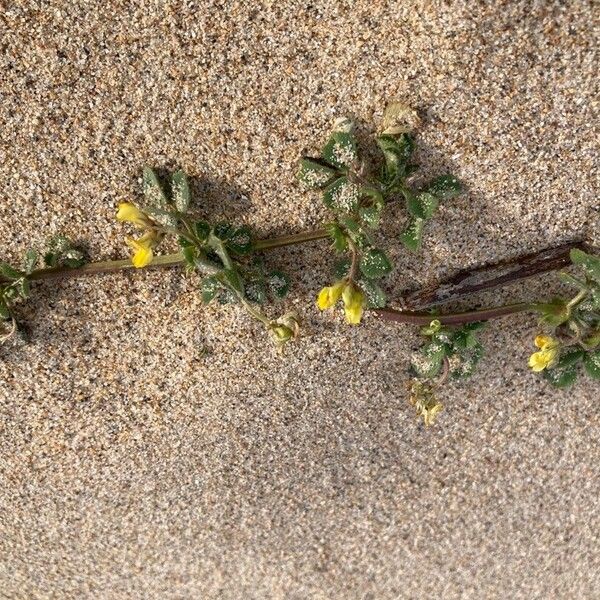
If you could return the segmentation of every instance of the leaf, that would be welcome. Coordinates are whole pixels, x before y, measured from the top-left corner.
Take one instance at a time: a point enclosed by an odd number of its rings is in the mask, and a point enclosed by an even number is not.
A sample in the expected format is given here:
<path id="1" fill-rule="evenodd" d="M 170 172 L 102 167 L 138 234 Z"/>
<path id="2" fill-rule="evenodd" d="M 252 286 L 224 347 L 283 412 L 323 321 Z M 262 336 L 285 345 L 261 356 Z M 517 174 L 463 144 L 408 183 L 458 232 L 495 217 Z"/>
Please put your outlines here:
<path id="1" fill-rule="evenodd" d="M 458 179 L 451 175 L 443 175 L 436 178 L 428 184 L 424 191 L 431 194 L 440 200 L 445 200 L 450 199 L 460 194 L 462 190 L 462 186 Z"/>
<path id="2" fill-rule="evenodd" d="M 143 172 L 143 192 L 146 204 L 151 208 L 159 209 L 165 211 L 168 207 L 167 198 L 156 174 L 150 167 L 144 167 Z"/>
<path id="3" fill-rule="evenodd" d="M 318 159 L 308 158 L 303 158 L 300 162 L 299 168 L 296 176 L 300 182 L 309 188 L 323 188 L 333 180 L 337 176 L 337 171 Z"/>
<path id="4" fill-rule="evenodd" d="M 343 259 L 339 260 L 334 264 L 333 271 L 334 277 L 337 279 L 341 279 L 348 275 L 351 265 L 351 261 L 348 257 Z"/>
<path id="5" fill-rule="evenodd" d="M 29 249 L 26 253 L 24 263 L 24 267 L 25 273 L 30 274 L 34 270 L 39 258 L 39 253 L 34 249 Z"/>
<path id="6" fill-rule="evenodd" d="M 244 292 L 247 299 L 251 302 L 259 304 L 264 304 L 267 298 L 266 290 L 264 282 L 260 280 L 256 279 L 246 282 L 244 288 Z"/>
<path id="7" fill-rule="evenodd" d="M 359 284 L 365 295 L 368 309 L 385 308 L 387 300 L 386 295 L 382 288 L 374 282 L 368 279 L 360 279 Z"/>
<path id="8" fill-rule="evenodd" d="M 232 269 L 224 269 L 222 273 L 225 280 L 232 289 L 240 293 L 243 293 L 243 283 L 241 278 L 239 274 L 236 270 Z"/>
<path id="9" fill-rule="evenodd" d="M 219 290 L 217 298 L 219 303 L 222 305 L 238 303 L 238 298 L 230 289 L 226 289 Z"/>
<path id="10" fill-rule="evenodd" d="M 331 136 L 323 149 L 322 154 L 323 159 L 328 163 L 339 169 L 348 169 L 358 157 L 356 142 L 352 133 L 343 131 L 335 131 Z"/>
<path id="11" fill-rule="evenodd" d="M 470 377 L 474 372 L 484 353 L 483 345 L 474 339 L 472 344 L 460 350 L 455 354 L 456 360 L 450 360 L 450 363 L 456 362 L 457 363 L 455 367 L 451 369 L 451 376 L 456 379 L 465 379 Z"/>
<path id="12" fill-rule="evenodd" d="M 290 284 L 289 278 L 286 274 L 278 270 L 270 272 L 267 278 L 267 283 L 272 294 L 277 298 L 284 298 L 287 294 L 289 290 Z"/>
<path id="13" fill-rule="evenodd" d="M 196 248 L 192 245 L 188 243 L 182 246 L 182 254 L 187 265 L 191 267 L 195 267 L 196 253 Z"/>
<path id="14" fill-rule="evenodd" d="M 600 379 L 600 349 L 592 352 L 586 353 L 583 359 L 583 362 L 586 373 L 591 377 L 595 379 Z"/>
<path id="15" fill-rule="evenodd" d="M 176 227 L 177 223 L 177 214 L 172 211 L 164 209 L 149 206 L 145 206 L 144 210 L 154 221 L 168 227 Z"/>
<path id="16" fill-rule="evenodd" d="M 55 253 L 51 252 L 47 252 L 44 254 L 43 261 L 45 266 L 49 267 L 53 267 L 57 266 L 58 262 L 58 255 Z"/>
<path id="17" fill-rule="evenodd" d="M 221 287 L 221 284 L 215 276 L 210 276 L 202 279 L 201 286 L 201 294 L 203 303 L 207 304 L 214 298 Z"/>
<path id="18" fill-rule="evenodd" d="M 348 213 L 353 212 L 357 209 L 360 195 L 359 190 L 359 186 L 350 182 L 346 176 L 339 178 L 326 188 L 323 195 L 324 205 L 333 210 Z"/>
<path id="19" fill-rule="evenodd" d="M 385 164 L 385 174 L 389 182 L 407 175 L 408 162 L 414 149 L 414 143 L 410 135 L 405 133 L 398 137 L 387 135 L 379 136 L 376 141 L 384 156 Z"/>
<path id="20" fill-rule="evenodd" d="M 11 314 L 9 309 L 6 303 L 3 298 L 0 298 L 0 318 L 4 320 L 10 319 L 11 318 Z"/>
<path id="21" fill-rule="evenodd" d="M 200 220 L 194 223 L 194 228 L 196 236 L 202 243 L 207 240 L 210 234 L 210 226 L 208 222 Z"/>
<path id="22" fill-rule="evenodd" d="M 414 356 L 411 363 L 418 376 L 428 378 L 436 377 L 440 373 L 444 358 L 447 353 L 447 349 L 444 344 L 436 340 L 426 344 L 417 355 Z"/>
<path id="23" fill-rule="evenodd" d="M 427 192 L 422 192 L 415 194 L 410 190 L 405 187 L 402 191 L 407 203 L 407 210 L 412 216 L 426 220 L 432 217 L 439 204 L 437 197 Z"/>
<path id="24" fill-rule="evenodd" d="M 369 279 L 377 279 L 382 277 L 391 272 L 392 266 L 386 254 L 381 250 L 377 248 L 371 248 L 363 252 L 360 259 L 359 266 L 362 273 Z"/>
<path id="25" fill-rule="evenodd" d="M 243 226 L 232 231 L 227 238 L 227 247 L 231 249 L 235 253 L 241 255 L 249 253 L 252 249 L 252 238 L 250 228 Z"/>
<path id="26" fill-rule="evenodd" d="M 381 209 L 375 206 L 368 207 L 359 207 L 359 215 L 362 221 L 368 226 L 372 228 L 376 228 L 379 224 L 381 216 Z"/>
<path id="27" fill-rule="evenodd" d="M 23 277 L 16 284 L 19 295 L 24 299 L 27 299 L 30 295 L 30 284 L 27 278 Z"/>
<path id="28" fill-rule="evenodd" d="M 544 371 L 544 377 L 552 386 L 559 388 L 566 388 L 573 384 L 577 377 L 577 367 L 584 353 L 582 350 L 576 350 L 565 353 L 559 360 L 557 364 L 553 367 Z"/>
<path id="29" fill-rule="evenodd" d="M 226 241 L 233 232 L 234 230 L 230 224 L 226 222 L 218 222 L 213 228 L 213 235 L 222 241 Z"/>
<path id="30" fill-rule="evenodd" d="M 48 242 L 48 251 L 58 254 L 62 254 L 71 248 L 72 246 L 71 240 L 67 237 L 59 234 L 51 238 Z"/>
<path id="31" fill-rule="evenodd" d="M 410 251 L 416 251 L 421 248 L 422 240 L 422 234 L 424 222 L 424 219 L 416 217 L 411 217 L 408 225 L 404 232 L 400 236 L 400 240 Z"/>
<path id="32" fill-rule="evenodd" d="M 181 213 L 186 213 L 189 208 L 191 196 L 187 176 L 181 169 L 172 174 L 171 179 L 172 200 L 176 209 Z"/>
<path id="33" fill-rule="evenodd" d="M 14 268 L 6 262 L 0 262 L 0 275 L 7 279 L 11 280 L 15 280 L 21 278 L 24 274 L 24 273 Z"/>
<path id="34" fill-rule="evenodd" d="M 570 312 L 565 301 L 559 298 L 555 298 L 551 302 L 545 303 L 537 303 L 533 308 L 542 315 L 540 321 L 545 324 L 556 327 L 566 322 L 570 316 Z"/>
<path id="35" fill-rule="evenodd" d="M 334 249 L 338 252 L 342 252 L 347 249 L 348 244 L 347 239 L 342 230 L 337 223 L 332 223 L 327 225 L 327 230 L 329 235 L 333 241 L 333 245 Z"/>
<path id="36" fill-rule="evenodd" d="M 66 266 L 70 268 L 77 268 L 81 266 L 85 263 L 85 259 L 83 253 L 76 249 L 69 249 L 61 256 L 62 263 Z"/>
<path id="37" fill-rule="evenodd" d="M 572 263 L 581 267 L 590 278 L 600 284 L 600 258 L 586 253 L 578 249 L 572 249 L 570 252 L 570 258 Z"/>

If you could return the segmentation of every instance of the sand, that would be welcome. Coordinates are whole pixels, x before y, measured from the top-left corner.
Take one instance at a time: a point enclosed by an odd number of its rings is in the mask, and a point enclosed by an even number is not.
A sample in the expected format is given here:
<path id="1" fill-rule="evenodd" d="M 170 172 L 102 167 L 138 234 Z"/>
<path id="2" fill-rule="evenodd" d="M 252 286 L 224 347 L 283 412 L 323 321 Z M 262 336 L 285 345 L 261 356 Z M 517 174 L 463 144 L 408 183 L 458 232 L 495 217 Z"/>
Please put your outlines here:
<path id="1" fill-rule="evenodd" d="M 201 306 L 196 280 L 176 270 L 112 275 L 36 286 L 34 298 L 18 311 L 29 328 L 29 341 L 3 350 L 0 365 L 0 598 L 155 598 L 250 599 L 591 598 L 600 596 L 598 441 L 598 386 L 583 378 L 571 391 L 552 391 L 525 367 L 536 322 L 528 315 L 493 322 L 482 335 L 488 354 L 473 382 L 448 388 L 438 424 L 426 430 L 406 401 L 407 368 L 418 342 L 415 330 L 368 317 L 360 328 L 347 328 L 338 315 L 318 314 L 313 295 L 330 280 L 331 256 L 322 242 L 268 253 L 268 264 L 288 269 L 295 281 L 290 298 L 274 310 L 297 309 L 304 318 L 303 338 L 281 358 L 267 342 L 261 329 L 235 307 Z M 461 269 L 582 237 L 598 245 L 597 43 L 592 2 L 218 2 L 5 2 L 0 2 L 0 254 L 10 260 L 59 231 L 85 243 L 93 260 L 124 257 L 123 228 L 113 221 L 117 202 L 139 198 L 141 166 L 182 167 L 191 175 L 199 214 L 248 224 L 262 236 L 307 230 L 328 218 L 318 198 L 301 190 L 292 177 L 299 154 L 317 151 L 335 117 L 352 115 L 365 133 L 376 126 L 389 99 L 407 98 L 423 117 L 417 151 L 426 176 L 451 171 L 465 182 L 469 192 L 443 206 L 428 230 L 422 254 L 409 257 L 395 240 L 405 221 L 404 211 L 393 207 L 383 233 L 397 268 L 385 286 L 392 296 Z M 552 275 L 460 303 L 461 308 L 538 297 L 559 289 Z"/>

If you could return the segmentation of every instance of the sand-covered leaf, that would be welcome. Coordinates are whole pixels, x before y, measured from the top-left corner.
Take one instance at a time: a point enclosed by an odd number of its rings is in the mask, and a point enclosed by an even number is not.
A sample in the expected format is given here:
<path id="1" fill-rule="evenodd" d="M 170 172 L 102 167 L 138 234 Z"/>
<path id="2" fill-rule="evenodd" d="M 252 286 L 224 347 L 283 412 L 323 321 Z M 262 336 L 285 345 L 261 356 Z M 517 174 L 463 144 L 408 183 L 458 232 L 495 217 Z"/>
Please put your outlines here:
<path id="1" fill-rule="evenodd" d="M 440 200 L 444 200 L 452 198 L 460 194 L 462 190 L 462 187 L 460 181 L 452 175 L 443 175 L 436 178 L 428 184 L 424 191 L 430 193 Z"/>
<path id="2" fill-rule="evenodd" d="M 600 257 L 589 254 L 579 249 L 572 249 L 570 252 L 570 258 L 572 263 L 581 267 L 582 267 L 588 277 L 600 284 Z"/>
<path id="3" fill-rule="evenodd" d="M 267 277 L 267 282 L 270 292 L 277 298 L 284 298 L 288 293 L 290 285 L 290 281 L 288 276 L 280 270 L 274 270 L 269 273 Z"/>
<path id="4" fill-rule="evenodd" d="M 308 188 L 320 188 L 324 187 L 334 179 L 338 172 L 329 165 L 318 159 L 310 158 L 303 158 L 300 162 L 299 168 L 296 175 L 299 181 Z"/>
<path id="5" fill-rule="evenodd" d="M 400 236 L 400 240 L 410 251 L 416 251 L 420 249 L 422 244 L 422 235 L 424 223 L 424 219 L 417 217 L 411 216 L 408 224 L 404 232 Z"/>
<path id="6" fill-rule="evenodd" d="M 144 167 L 143 172 L 143 191 L 146 204 L 149 207 L 164 210 L 168 209 L 168 204 L 166 195 L 156 173 L 149 167 Z"/>
<path id="7" fill-rule="evenodd" d="M 592 352 L 587 352 L 583 359 L 583 362 L 586 373 L 595 379 L 600 379 L 600 349 Z"/>
<path id="8" fill-rule="evenodd" d="M 358 205 L 360 194 L 360 190 L 359 186 L 351 182 L 345 176 L 339 178 L 326 188 L 323 195 L 323 201 L 326 206 L 332 210 L 344 213 L 349 213 L 355 211 Z"/>
<path id="9" fill-rule="evenodd" d="M 188 180 L 186 175 L 181 169 L 171 175 L 171 182 L 172 200 L 175 207 L 180 213 L 185 213 L 189 208 L 191 197 Z"/>
<path id="10" fill-rule="evenodd" d="M 341 131 L 334 131 L 322 151 L 322 158 L 329 164 L 339 169 L 348 169 L 358 157 L 357 146 L 354 136 L 351 132 Z"/>
<path id="11" fill-rule="evenodd" d="M 581 360 L 584 354 L 582 350 L 574 350 L 566 353 L 561 357 L 556 365 L 543 371 L 545 379 L 553 386 L 559 388 L 564 388 L 568 387 L 574 383 L 577 377 L 578 367 Z"/>
<path id="12" fill-rule="evenodd" d="M 367 307 L 371 309 L 384 308 L 386 304 L 387 300 L 385 292 L 378 284 L 371 280 L 367 279 L 362 279 L 359 283 L 359 285 L 364 292 L 367 303 Z"/>
<path id="13" fill-rule="evenodd" d="M 392 269 L 392 265 L 387 256 L 380 248 L 370 248 L 363 252 L 360 258 L 359 265 L 361 271 L 368 279 L 378 279 L 390 273 Z"/>

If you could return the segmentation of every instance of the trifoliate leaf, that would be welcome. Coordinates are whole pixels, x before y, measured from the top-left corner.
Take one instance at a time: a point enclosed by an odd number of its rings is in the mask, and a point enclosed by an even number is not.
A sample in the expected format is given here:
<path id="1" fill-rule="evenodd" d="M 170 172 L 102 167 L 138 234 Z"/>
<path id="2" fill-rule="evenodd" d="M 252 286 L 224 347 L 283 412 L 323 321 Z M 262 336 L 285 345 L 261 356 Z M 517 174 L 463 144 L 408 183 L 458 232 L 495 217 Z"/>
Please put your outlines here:
<path id="1" fill-rule="evenodd" d="M 166 210 L 168 206 L 167 198 L 156 174 L 150 167 L 144 167 L 143 172 L 143 191 L 146 203 L 148 207 L 162 210 Z"/>
<path id="2" fill-rule="evenodd" d="M 587 374 L 591 377 L 595 379 L 600 379 L 600 350 L 595 350 L 595 351 L 586 353 L 583 359 L 584 367 Z"/>
<path id="3" fill-rule="evenodd" d="M 237 254 L 241 255 L 249 253 L 252 249 L 252 240 L 250 228 L 244 226 L 230 232 L 227 239 L 227 247 Z"/>
<path id="4" fill-rule="evenodd" d="M 355 211 L 358 205 L 360 195 L 359 186 L 349 181 L 347 177 L 340 177 L 326 188 L 323 195 L 323 201 L 325 205 L 332 210 L 347 213 Z"/>
<path id="5" fill-rule="evenodd" d="M 359 266 L 362 273 L 369 279 L 378 279 L 388 274 L 392 270 L 392 266 L 388 258 L 384 252 L 377 248 L 371 248 L 363 252 L 360 259 Z"/>
<path id="6" fill-rule="evenodd" d="M 277 298 L 284 298 L 287 294 L 289 290 L 290 284 L 289 278 L 286 274 L 279 270 L 275 270 L 270 273 L 267 277 L 267 283 L 272 294 Z"/>
<path id="7" fill-rule="evenodd" d="M 188 180 L 186 175 L 181 169 L 171 175 L 172 200 L 175 207 L 180 213 L 186 213 L 189 207 L 191 197 Z"/>
<path id="8" fill-rule="evenodd" d="M 566 388 L 573 384 L 577 377 L 577 367 L 584 354 L 582 350 L 576 350 L 565 353 L 554 367 L 544 370 L 544 377 L 552 386 L 559 388 Z"/>
<path id="9" fill-rule="evenodd" d="M 221 284 L 215 276 L 210 276 L 202 279 L 201 288 L 201 292 L 202 300 L 206 305 L 214 298 L 221 287 Z"/>
<path id="10" fill-rule="evenodd" d="M 408 225 L 404 232 L 400 236 L 400 240 L 410 251 L 416 251 L 421 248 L 422 240 L 422 234 L 424 223 L 424 219 L 416 217 L 411 217 Z"/>
<path id="11" fill-rule="evenodd" d="M 358 157 L 356 142 L 352 133 L 344 131 L 335 131 L 332 135 L 323 149 L 322 154 L 323 159 L 328 163 L 339 169 L 348 169 Z"/>
<path id="12" fill-rule="evenodd" d="M 309 188 L 320 188 L 324 187 L 328 184 L 336 177 L 337 171 L 330 166 L 317 159 L 307 158 L 303 158 L 300 162 L 299 168 L 296 176 L 302 184 Z"/>
<path id="13" fill-rule="evenodd" d="M 361 279 L 358 284 L 363 291 L 367 302 L 367 306 L 369 309 L 384 308 L 387 300 L 386 295 L 382 288 L 373 281 L 368 279 Z"/>
<path id="14" fill-rule="evenodd" d="M 451 175 L 444 175 L 438 177 L 429 183 L 426 187 L 424 191 L 430 193 L 440 200 L 444 200 L 452 198 L 461 193 L 462 189 L 461 184 L 457 178 Z"/>

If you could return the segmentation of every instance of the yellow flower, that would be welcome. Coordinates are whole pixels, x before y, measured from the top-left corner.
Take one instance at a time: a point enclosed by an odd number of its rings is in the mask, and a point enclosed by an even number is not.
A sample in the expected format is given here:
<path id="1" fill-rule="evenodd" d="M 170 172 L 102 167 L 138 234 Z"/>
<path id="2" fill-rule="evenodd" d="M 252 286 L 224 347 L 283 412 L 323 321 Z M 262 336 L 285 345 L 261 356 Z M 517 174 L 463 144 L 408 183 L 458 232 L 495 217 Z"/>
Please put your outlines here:
<path id="1" fill-rule="evenodd" d="M 537 335 L 534 341 L 535 344 L 540 350 L 531 355 L 528 362 L 529 367 L 535 372 L 539 372 L 554 365 L 558 356 L 560 342 L 551 336 L 541 335 Z"/>
<path id="2" fill-rule="evenodd" d="M 350 324 L 359 324 L 361 320 L 363 312 L 365 297 L 363 292 L 351 283 L 348 283 L 344 289 L 342 294 L 342 298 L 344 303 L 344 310 L 347 322 Z"/>
<path id="3" fill-rule="evenodd" d="M 346 284 L 345 281 L 341 280 L 332 286 L 323 288 L 320 292 L 317 298 L 317 305 L 320 310 L 325 310 L 330 308 L 335 305 L 342 295 L 342 292 Z"/>
<path id="4" fill-rule="evenodd" d="M 145 234 L 140 238 L 136 239 L 130 238 L 125 239 L 126 243 L 134 252 L 132 259 L 132 264 L 137 268 L 143 268 L 152 262 L 153 256 L 153 247 L 156 242 L 156 236 L 150 232 Z"/>
<path id="5" fill-rule="evenodd" d="M 435 387 L 430 384 L 417 380 L 413 380 L 410 385 L 410 389 L 411 393 L 409 401 L 414 405 L 418 415 L 422 417 L 424 422 L 425 426 L 429 426 L 433 424 L 438 414 L 443 410 L 443 405 L 436 399 L 434 391 Z"/>
<path id="6" fill-rule="evenodd" d="M 119 204 L 116 217 L 118 221 L 125 222 L 130 222 L 143 229 L 154 226 L 152 222 L 145 213 L 140 210 L 132 203 L 125 202 Z"/>

